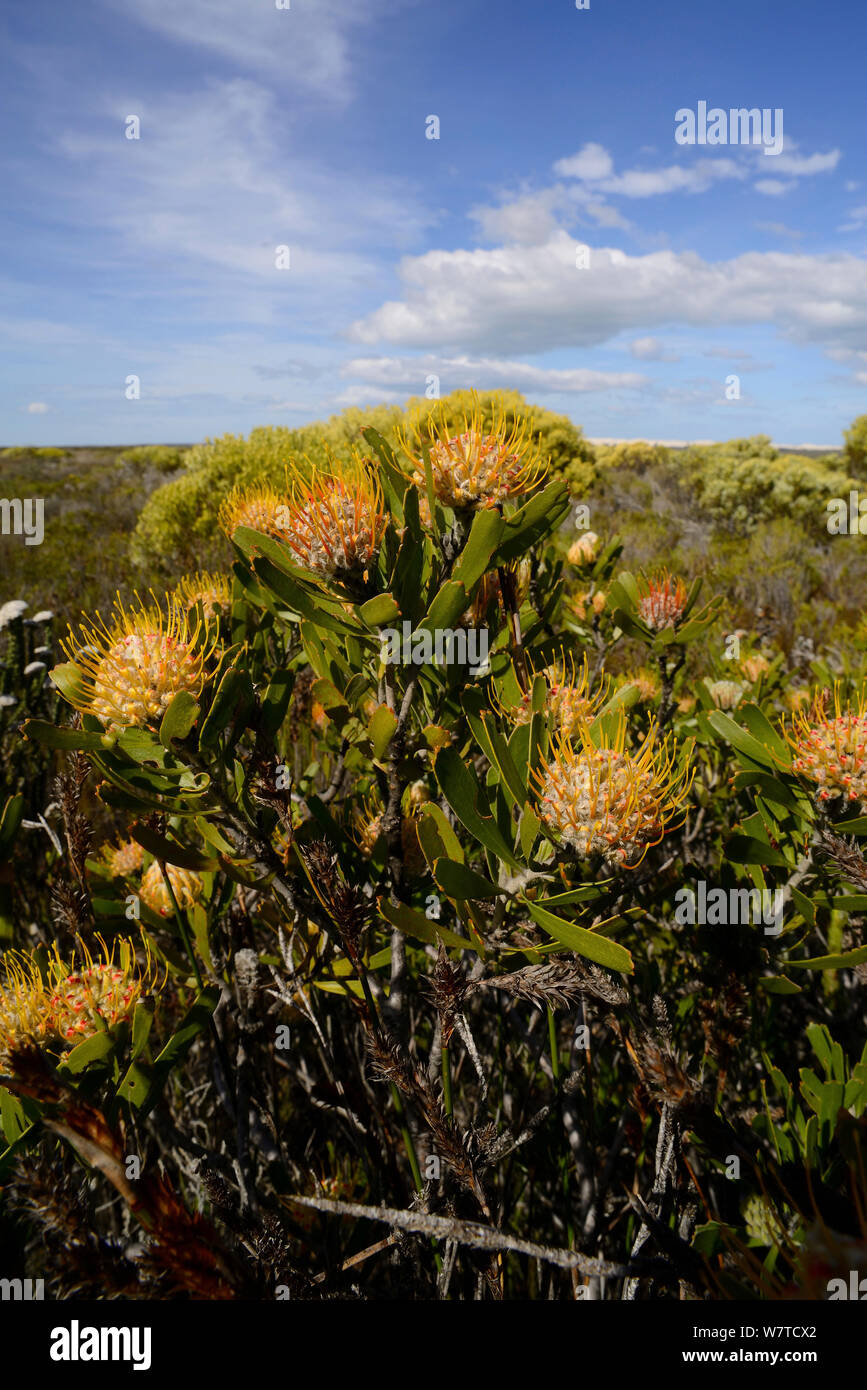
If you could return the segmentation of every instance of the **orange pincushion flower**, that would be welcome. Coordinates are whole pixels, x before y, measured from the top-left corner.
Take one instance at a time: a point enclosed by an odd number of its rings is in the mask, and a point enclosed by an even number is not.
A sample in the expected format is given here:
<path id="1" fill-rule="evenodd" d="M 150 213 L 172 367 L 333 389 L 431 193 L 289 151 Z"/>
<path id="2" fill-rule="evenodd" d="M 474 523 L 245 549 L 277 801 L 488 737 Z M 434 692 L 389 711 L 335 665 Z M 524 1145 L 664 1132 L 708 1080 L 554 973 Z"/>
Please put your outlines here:
<path id="1" fill-rule="evenodd" d="M 225 534 L 231 539 L 235 529 L 242 526 L 277 539 L 283 539 L 283 534 L 279 519 L 281 511 L 286 506 L 287 498 L 265 482 L 252 485 L 236 486 L 222 502 L 218 515 L 219 523 Z"/>
<path id="2" fill-rule="evenodd" d="M 174 914 L 174 906 L 158 862 L 154 860 L 145 872 L 139 890 L 142 901 L 153 911 L 166 918 Z M 170 864 L 166 864 L 165 869 L 173 892 L 179 906 L 182 910 L 194 904 L 203 893 L 203 883 L 201 877 L 193 871 Z"/>
<path id="3" fill-rule="evenodd" d="M 575 747 L 562 736 L 555 743 L 550 761 L 533 775 L 539 791 L 539 809 L 542 817 L 583 859 L 599 853 L 612 866 L 636 867 L 649 847 L 660 842 L 688 793 L 691 777 L 687 768 L 676 768 L 674 747 L 655 747 L 653 729 L 635 751 L 626 749 L 626 720 L 622 715 L 613 734 L 598 748 L 591 740 L 587 726 L 581 728 L 580 746 Z"/>
<path id="4" fill-rule="evenodd" d="M 176 600 L 169 600 L 167 616 L 156 603 L 147 608 L 136 593 L 137 608 L 127 611 L 118 597 L 112 626 L 105 625 L 99 613 L 79 626 L 81 638 L 77 641 L 71 629 L 61 644 L 66 655 L 78 667 L 82 677 L 77 688 L 66 696 L 75 707 L 96 717 L 111 732 L 119 732 L 132 726 L 157 727 L 175 695 L 184 690 L 198 698 L 205 683 L 207 665 L 217 640 L 203 641 L 199 625 L 192 625 Z"/>
<path id="5" fill-rule="evenodd" d="M 658 575 L 648 578 L 642 576 L 639 580 L 638 616 L 653 632 L 676 626 L 682 615 L 688 598 L 688 590 L 683 580 L 664 570 Z"/>
<path id="6" fill-rule="evenodd" d="M 294 553 L 299 564 L 323 578 L 341 575 L 366 573 L 376 558 L 387 523 L 384 501 L 381 489 L 362 460 L 357 459 L 354 468 L 339 473 L 327 474 L 314 471 L 310 480 L 297 480 L 291 502 L 280 511 L 281 537 Z"/>
<path id="7" fill-rule="evenodd" d="M 464 417 L 464 430 L 452 435 L 443 404 L 437 410 L 415 422 L 415 433 L 428 438 L 434 495 L 441 504 L 454 509 L 493 507 L 534 487 L 544 475 L 546 468 L 532 439 L 532 428 L 529 421 L 516 417 L 510 425 L 504 412 L 499 410 L 489 431 L 484 425 L 482 411 L 477 407 L 470 417 Z M 411 447 L 405 434 L 398 430 L 399 442 L 411 465 L 409 476 L 425 496 L 426 492 L 425 462 L 421 448 Z"/>
<path id="8" fill-rule="evenodd" d="M 842 797 L 851 802 L 867 802 L 867 702 L 862 694 L 855 709 L 841 703 L 839 686 L 835 686 L 832 692 L 825 690 L 816 693 L 809 707 L 797 711 L 784 733 L 794 752 L 792 770 L 818 787 L 818 799 L 823 802 Z M 827 708 L 832 700 L 832 712 Z"/>
<path id="9" fill-rule="evenodd" d="M 133 942 L 121 937 L 108 948 L 102 937 L 96 937 L 105 959 L 94 961 L 85 946 L 81 945 L 82 963 L 63 961 L 56 946 L 43 967 L 33 954 L 7 952 L 3 959 L 5 977 L 0 987 L 0 1056 L 7 1057 L 15 1048 L 29 1044 L 64 1051 L 88 1037 L 109 1028 L 130 1015 L 139 999 L 155 987 L 156 982 L 146 941 L 145 968 L 137 974 Z"/>

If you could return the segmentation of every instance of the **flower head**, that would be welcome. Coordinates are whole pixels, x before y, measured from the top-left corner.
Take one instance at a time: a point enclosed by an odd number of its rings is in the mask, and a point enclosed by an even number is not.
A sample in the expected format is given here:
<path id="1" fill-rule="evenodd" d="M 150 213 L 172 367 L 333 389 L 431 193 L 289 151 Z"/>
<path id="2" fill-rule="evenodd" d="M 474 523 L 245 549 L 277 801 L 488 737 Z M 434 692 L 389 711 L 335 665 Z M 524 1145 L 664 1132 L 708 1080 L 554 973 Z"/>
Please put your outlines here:
<path id="1" fill-rule="evenodd" d="M 599 536 L 591 531 L 586 531 L 570 546 L 567 556 L 569 563 L 576 566 L 587 566 L 594 562 L 599 552 L 601 542 Z"/>
<path id="2" fill-rule="evenodd" d="M 290 503 L 281 512 L 281 537 L 294 553 L 299 564 L 323 578 L 365 574 L 375 560 L 388 522 L 382 492 L 370 470 L 361 459 L 356 459 L 354 467 L 328 474 L 314 470 L 310 479 L 296 479 Z"/>
<path id="3" fill-rule="evenodd" d="M 634 672 L 627 674 L 624 678 L 624 686 L 632 685 L 637 689 L 639 702 L 646 703 L 652 702 L 660 694 L 661 684 L 659 673 L 646 666 L 642 666 Z"/>
<path id="4" fill-rule="evenodd" d="M 155 988 L 155 977 L 146 943 L 145 968 L 137 973 L 134 946 L 129 938 L 118 938 L 110 948 L 98 937 L 103 959 L 94 961 L 85 946 L 80 945 L 81 962 L 63 960 L 56 945 L 46 964 L 38 960 L 34 954 L 7 952 L 3 959 L 5 977 L 0 985 L 0 1056 L 6 1057 L 17 1047 L 32 1044 L 63 1052 L 86 1038 L 111 1027 L 130 1015 L 141 996 Z"/>
<path id="5" fill-rule="evenodd" d="M 173 592 L 174 597 L 187 613 L 200 602 L 205 618 L 209 620 L 215 617 L 217 608 L 221 609 L 224 615 L 228 613 L 231 602 L 230 582 L 226 575 L 206 572 L 197 572 L 184 577 Z"/>
<path id="6" fill-rule="evenodd" d="M 274 538 L 282 538 L 282 530 L 279 524 L 279 515 L 288 498 L 266 483 L 257 483 L 252 485 L 236 486 L 221 503 L 218 516 L 221 528 L 230 539 L 237 528 L 242 526 Z"/>
<path id="7" fill-rule="evenodd" d="M 839 685 L 832 690 L 818 691 L 809 706 L 797 710 L 784 734 L 795 752 L 791 770 L 818 786 L 818 799 L 823 802 L 842 797 L 851 802 L 867 802 L 867 702 L 863 694 L 854 710 L 849 704 L 841 705 Z"/>
<path id="8" fill-rule="evenodd" d="M 206 668 L 216 640 L 203 641 L 199 625 L 193 626 L 176 600 L 170 598 L 166 615 L 156 602 L 147 607 L 136 594 L 137 607 L 127 611 L 118 597 L 111 626 L 104 623 L 100 614 L 80 625 L 81 641 L 77 641 L 71 629 L 61 645 L 68 658 L 80 668 L 82 679 L 76 691 L 67 695 L 76 708 L 96 716 L 110 732 L 119 732 L 131 726 L 157 727 L 175 695 L 184 690 L 198 698 L 205 684 Z"/>
<path id="9" fill-rule="evenodd" d="M 434 495 L 443 505 L 458 510 L 495 506 L 534 487 L 544 475 L 546 468 L 532 439 L 532 425 L 527 419 L 515 418 L 511 424 L 502 410 L 497 413 L 490 429 L 485 426 L 481 409 L 477 406 L 469 417 L 464 416 L 464 430 L 454 435 L 442 402 L 438 410 L 416 423 L 416 434 L 428 437 Z M 426 491 L 426 474 L 423 453 L 408 442 L 406 435 L 398 432 L 400 445 L 410 464 L 410 478 L 424 495 Z"/>
<path id="10" fill-rule="evenodd" d="M 711 699 L 716 708 L 723 710 L 729 710 L 736 707 L 743 695 L 745 687 L 742 683 L 729 680 L 720 680 L 707 683 L 707 689 Z"/>
<path id="11" fill-rule="evenodd" d="M 692 777 L 688 769 L 675 766 L 675 747 L 655 746 L 655 730 L 651 730 L 636 750 L 627 750 L 625 717 L 621 715 L 614 732 L 598 748 L 590 738 L 588 726 L 582 726 L 579 747 L 562 737 L 555 742 L 550 760 L 533 775 L 539 789 L 540 815 L 583 859 L 599 853 L 611 865 L 633 867 L 639 863 L 649 847 L 660 842 L 686 797 Z"/>
<path id="12" fill-rule="evenodd" d="M 103 846 L 102 855 L 102 861 L 106 866 L 113 877 L 127 877 L 136 872 L 142 867 L 144 851 L 141 845 L 131 839 L 122 842 L 117 845 L 107 844 Z"/>
<path id="13" fill-rule="evenodd" d="M 670 627 L 676 627 L 683 613 L 688 597 L 688 592 L 684 581 L 665 570 L 656 576 L 639 578 L 638 614 L 642 621 L 653 631 L 660 631 Z"/>
<path id="14" fill-rule="evenodd" d="M 174 912 L 174 904 L 165 882 L 159 861 L 154 860 L 148 867 L 141 881 L 140 894 L 142 901 L 152 910 L 164 918 L 172 916 Z M 171 888 L 178 905 L 182 910 L 192 905 L 201 897 L 204 886 L 201 878 L 196 872 L 166 863 L 165 869 Z"/>
<path id="15" fill-rule="evenodd" d="M 545 711 L 550 717 L 550 729 L 568 739 L 573 738 L 583 726 L 589 723 L 596 717 L 607 695 L 607 685 L 591 694 L 587 659 L 585 654 L 582 664 L 576 671 L 573 657 L 562 657 L 541 671 L 547 687 Z M 510 717 L 518 723 L 526 723 L 532 718 L 532 691 L 522 695 L 520 704 L 508 712 Z"/>

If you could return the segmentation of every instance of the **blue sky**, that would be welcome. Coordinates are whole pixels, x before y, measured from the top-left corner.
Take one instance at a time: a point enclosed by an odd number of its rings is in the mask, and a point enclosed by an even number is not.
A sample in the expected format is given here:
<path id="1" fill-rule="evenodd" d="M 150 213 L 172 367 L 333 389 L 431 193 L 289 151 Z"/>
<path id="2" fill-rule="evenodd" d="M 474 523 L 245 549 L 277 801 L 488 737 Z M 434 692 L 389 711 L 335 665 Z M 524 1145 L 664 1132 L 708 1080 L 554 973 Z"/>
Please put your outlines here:
<path id="1" fill-rule="evenodd" d="M 694 0 L 594 0 L 582 11 L 570 0 L 295 0 L 283 11 L 271 0 L 32 0 L 0 10 L 0 139 L 3 193 L 0 208 L 0 444 L 186 442 L 268 423 L 294 426 L 355 404 L 406 400 L 437 375 L 441 389 L 516 387 L 530 400 L 570 415 L 592 437 L 719 438 L 765 431 L 781 442 L 835 445 L 852 417 L 867 410 L 867 112 L 862 93 L 867 11 L 848 0 L 793 6 L 790 0 L 695 5 Z M 776 156 L 746 145 L 678 145 L 675 112 L 707 107 L 783 110 L 784 149 Z M 140 139 L 125 138 L 129 115 L 140 119 Z M 125 381 L 140 378 L 140 399 L 126 399 Z M 427 117 L 439 117 L 439 140 L 426 139 Z M 276 267 L 276 247 L 289 246 L 289 268 Z M 726 399 L 726 379 L 739 377 L 739 399 Z"/>

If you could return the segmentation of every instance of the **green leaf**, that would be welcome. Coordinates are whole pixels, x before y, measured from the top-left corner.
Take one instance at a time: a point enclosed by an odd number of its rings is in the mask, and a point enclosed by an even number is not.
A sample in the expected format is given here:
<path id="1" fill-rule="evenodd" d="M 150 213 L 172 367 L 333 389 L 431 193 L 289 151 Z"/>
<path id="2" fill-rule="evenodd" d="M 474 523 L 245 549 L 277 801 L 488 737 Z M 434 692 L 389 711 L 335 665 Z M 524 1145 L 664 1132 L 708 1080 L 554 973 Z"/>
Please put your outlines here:
<path id="1" fill-rule="evenodd" d="M 159 735 L 160 741 L 167 750 L 171 751 L 173 739 L 183 740 L 188 736 L 200 712 L 199 704 L 190 692 L 181 690 L 175 695 L 170 703 L 160 724 Z"/>
<path id="2" fill-rule="evenodd" d="M 842 954 L 834 954 L 811 958 L 801 959 L 787 959 L 785 968 L 799 968 L 813 970 L 838 969 L 857 965 L 867 961 L 867 946 L 862 946 Z"/>
<path id="3" fill-rule="evenodd" d="M 571 506 L 568 484 L 561 480 L 555 480 L 506 520 L 503 538 L 493 558 L 493 564 L 500 565 L 521 557 L 533 546 L 556 530 L 569 513 Z"/>
<path id="4" fill-rule="evenodd" d="M 449 897 L 458 900 L 471 900 L 495 898 L 501 896 L 503 891 L 465 864 L 461 864 L 449 858 L 438 858 L 431 869 L 437 886 Z"/>
<path id="5" fill-rule="evenodd" d="M 158 860 L 193 871 L 214 871 L 219 868 L 219 862 L 214 858 L 210 858 L 197 851 L 188 849 L 161 835 L 143 823 L 132 823 L 129 832 L 131 837 Z"/>
<path id="6" fill-rule="evenodd" d="M 61 750 L 80 751 L 96 750 L 105 747 L 105 733 L 87 732 L 81 729 L 59 728 L 45 721 L 34 719 L 27 719 L 22 728 L 23 736 L 49 748 Z"/>
<path id="7" fill-rule="evenodd" d="M 247 673 L 231 667 L 224 674 L 200 731 L 199 750 L 212 750 L 217 747 L 222 734 L 232 723 L 242 728 L 254 705 L 254 696 L 250 679 Z"/>
<path id="8" fill-rule="evenodd" d="M 435 945 L 441 940 L 447 947 L 472 950 L 476 949 L 470 941 L 458 935 L 434 919 L 429 919 L 422 913 L 402 903 L 394 903 L 380 897 L 378 904 L 380 914 L 393 926 L 405 934 L 426 943 Z"/>
<path id="9" fill-rule="evenodd" d="M 506 527 L 506 522 L 497 510 L 492 508 L 479 511 L 475 515 L 467 542 L 453 571 L 453 579 L 461 581 L 467 590 L 471 590 L 488 568 L 494 553 Z"/>
<path id="10" fill-rule="evenodd" d="M 374 629 L 388 624 L 399 618 L 401 611 L 391 594 L 386 593 L 378 595 L 361 605 L 358 611 L 366 625 Z"/>
<path id="11" fill-rule="evenodd" d="M 507 843 L 495 821 L 486 802 L 484 789 L 470 771 L 454 748 L 446 747 L 439 750 L 434 759 L 434 771 L 443 794 L 457 817 L 468 831 L 484 846 L 514 869 L 521 868 L 511 848 Z"/>
<path id="12" fill-rule="evenodd" d="M 747 835 L 734 834 L 726 841 L 724 849 L 725 857 L 735 863 L 787 867 L 787 861 L 781 853 L 759 840 Z"/>
<path id="13" fill-rule="evenodd" d="M 54 667 L 49 673 L 50 679 L 69 703 L 76 706 L 81 702 L 85 694 L 84 671 L 76 662 L 67 662 Z"/>
<path id="14" fill-rule="evenodd" d="M 624 947 L 597 933 L 578 926 L 547 911 L 544 906 L 527 899 L 521 899 L 535 921 L 562 945 L 594 963 L 622 973 L 632 973 L 634 968 L 630 952 Z"/>
<path id="15" fill-rule="evenodd" d="M 754 762 L 773 770 L 776 766 L 773 755 L 757 738 L 743 729 L 723 711 L 716 710 L 707 715 L 708 722 L 717 734 L 737 750 L 744 753 Z"/>
<path id="16" fill-rule="evenodd" d="M 782 975 L 759 977 L 757 982 L 759 987 L 768 993 L 786 995 L 797 994 L 802 992 L 800 987 L 786 977 Z"/>
<path id="17" fill-rule="evenodd" d="M 155 1001 L 151 996 L 139 1000 L 134 1011 L 132 1029 L 132 1043 L 131 1054 L 133 1061 L 142 1053 L 147 1043 L 154 1017 L 155 1007 Z"/>
<path id="18" fill-rule="evenodd" d="M 372 716 L 368 728 L 368 735 L 371 741 L 374 757 L 378 761 L 384 761 L 390 744 L 398 727 L 398 719 L 392 710 L 386 705 L 382 704 L 377 707 Z"/>
<path id="19" fill-rule="evenodd" d="M 738 712 L 750 731 L 763 747 L 767 747 L 775 755 L 778 766 L 789 769 L 792 761 L 791 750 L 785 741 L 770 723 L 760 708 L 754 702 L 738 706 Z"/>
<path id="20" fill-rule="evenodd" d="M 119 1039 L 113 1032 L 101 1031 L 81 1042 L 68 1053 L 58 1070 L 77 1074 L 93 1063 L 107 1060 L 117 1048 Z"/>
<path id="21" fill-rule="evenodd" d="M 457 580 L 450 580 L 441 587 L 431 603 L 426 614 L 419 627 L 435 633 L 436 629 L 444 630 L 452 628 L 462 617 L 468 606 L 468 596 L 466 587 Z"/>
<path id="22" fill-rule="evenodd" d="M 428 822 L 432 822 L 438 832 L 438 841 L 447 857 L 459 863 L 463 863 L 465 858 L 464 851 L 456 834 L 440 806 L 433 802 L 426 802 L 421 807 L 421 818 L 418 825 L 422 830 Z"/>
<path id="23" fill-rule="evenodd" d="M 278 669 L 273 674 L 262 701 L 261 710 L 261 729 L 266 738 L 273 739 L 283 724 L 291 698 L 294 685 L 294 672 L 287 669 Z"/>
<path id="24" fill-rule="evenodd" d="M 24 797 L 22 793 L 17 793 L 6 800 L 0 818 L 0 860 L 7 858 L 11 850 L 22 821 L 25 807 Z"/>

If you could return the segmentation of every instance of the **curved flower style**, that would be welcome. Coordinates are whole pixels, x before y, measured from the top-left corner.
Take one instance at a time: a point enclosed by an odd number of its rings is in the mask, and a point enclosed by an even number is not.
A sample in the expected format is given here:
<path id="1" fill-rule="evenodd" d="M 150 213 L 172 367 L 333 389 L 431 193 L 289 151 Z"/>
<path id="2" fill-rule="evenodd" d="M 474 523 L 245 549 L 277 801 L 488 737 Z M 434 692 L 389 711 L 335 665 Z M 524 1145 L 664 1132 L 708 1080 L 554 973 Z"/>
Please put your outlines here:
<path id="1" fill-rule="evenodd" d="M 206 681 L 206 669 L 217 638 L 203 642 L 199 625 L 192 626 L 176 600 L 169 600 L 167 616 L 155 601 L 147 607 L 136 593 L 137 608 L 127 611 L 118 597 L 114 622 L 108 627 L 99 614 L 80 625 L 81 640 L 77 642 L 71 628 L 61 647 L 83 674 L 79 687 L 66 695 L 76 708 L 96 716 L 109 732 L 120 732 L 131 726 L 157 727 L 173 697 L 183 690 L 198 698 Z"/>
<path id="2" fill-rule="evenodd" d="M 354 467 L 340 473 L 328 474 L 314 471 L 310 479 L 297 480 L 289 503 L 280 514 L 281 538 L 294 553 L 299 564 L 325 579 L 336 575 L 365 574 L 376 558 L 387 523 L 387 518 L 382 491 L 364 462 L 358 459 Z"/>
<path id="3" fill-rule="evenodd" d="M 165 918 L 172 916 L 174 912 L 174 906 L 159 864 L 155 859 L 145 872 L 141 881 L 140 894 L 142 901 L 153 911 Z M 179 907 L 184 909 L 192 905 L 201 897 L 204 885 L 200 876 L 193 871 L 167 863 L 165 867 L 171 888 Z"/>
<path id="4" fill-rule="evenodd" d="M 287 500 L 286 494 L 281 494 L 268 484 L 258 483 L 253 485 L 239 485 L 232 489 L 219 508 L 218 519 L 223 532 L 231 539 L 236 528 L 243 526 L 274 538 L 283 539 L 283 533 L 279 520 L 282 509 L 286 508 Z"/>
<path id="5" fill-rule="evenodd" d="M 480 409 L 464 419 L 464 430 L 455 436 L 451 434 L 442 405 L 439 412 L 419 421 L 415 430 L 430 437 L 430 455 L 434 494 L 441 503 L 456 510 L 493 507 L 534 487 L 548 470 L 532 440 L 532 429 L 529 421 L 517 418 L 510 424 L 502 412 L 496 417 L 490 430 L 486 430 Z M 409 476 L 424 496 L 426 492 L 425 464 L 421 451 L 410 446 L 405 434 L 398 431 L 400 445 L 411 466 Z"/>
<path id="6" fill-rule="evenodd" d="M 638 581 L 639 595 L 637 609 L 639 617 L 653 632 L 676 626 L 682 615 L 688 598 L 688 590 L 683 580 L 665 570 L 652 577 L 640 577 Z"/>
<path id="7" fill-rule="evenodd" d="M 215 617 L 217 608 L 221 609 L 223 614 L 228 614 L 231 602 L 231 592 L 229 578 L 224 574 L 197 572 L 186 576 L 180 581 L 173 592 L 172 597 L 188 612 L 201 602 L 205 618 L 209 620 Z"/>
<path id="8" fill-rule="evenodd" d="M 687 767 L 677 768 L 675 761 L 676 747 L 656 746 L 652 729 L 635 751 L 626 749 L 626 719 L 621 716 L 614 734 L 600 748 L 593 745 L 586 725 L 580 729 L 580 745 L 576 748 L 562 735 L 556 742 L 549 762 L 534 774 L 539 790 L 541 816 L 583 859 L 599 853 L 611 866 L 634 867 L 641 862 L 648 848 L 660 842 L 685 799 L 693 776 Z"/>
<path id="9" fill-rule="evenodd" d="M 5 1058 L 18 1047 L 30 1044 L 61 1052 L 128 1017 L 143 994 L 151 992 L 157 984 L 147 943 L 144 969 L 137 971 L 133 941 L 120 937 L 109 948 L 101 937 L 97 937 L 104 959 L 95 961 L 83 944 L 79 947 L 83 962 L 64 961 L 56 946 L 42 969 L 34 954 L 9 952 L 2 958 L 6 976 L 0 986 L 0 1056 Z"/>
<path id="10" fill-rule="evenodd" d="M 851 802 L 867 802 L 867 700 L 862 694 L 856 707 L 841 704 L 839 685 L 832 692 L 825 690 L 816 693 L 809 707 L 796 710 L 789 728 L 783 730 L 794 752 L 792 771 L 818 787 L 818 800 L 825 802 L 841 797 Z M 828 705 L 832 698 L 834 711 L 829 714 Z"/>

